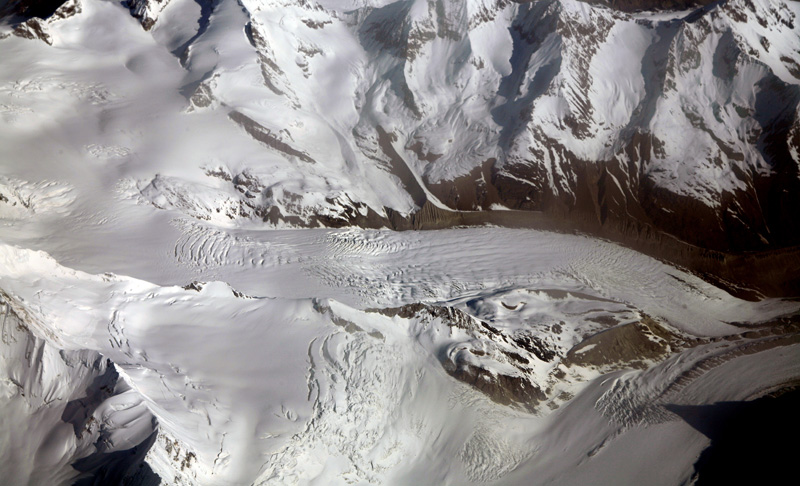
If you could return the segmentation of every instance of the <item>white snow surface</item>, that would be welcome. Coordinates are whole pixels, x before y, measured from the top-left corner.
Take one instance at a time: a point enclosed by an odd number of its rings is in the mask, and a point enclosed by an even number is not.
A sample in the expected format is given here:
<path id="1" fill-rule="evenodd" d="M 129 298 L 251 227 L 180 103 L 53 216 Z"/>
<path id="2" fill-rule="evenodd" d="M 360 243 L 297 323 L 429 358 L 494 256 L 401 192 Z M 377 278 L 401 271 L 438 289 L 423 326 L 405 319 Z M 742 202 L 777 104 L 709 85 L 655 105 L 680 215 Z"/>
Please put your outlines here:
<path id="1" fill-rule="evenodd" d="M 723 321 L 749 318 L 760 319 L 798 308 L 796 304 L 774 302 L 744 303 L 685 273 L 612 244 L 582 237 L 492 228 L 419 233 L 352 230 L 266 231 L 241 234 L 186 225 L 182 239 L 212 238 L 217 241 L 174 242 L 188 249 L 164 248 L 158 238 L 150 238 L 150 252 L 164 251 L 164 257 L 119 263 L 112 254 L 84 258 L 85 265 L 148 274 L 152 280 L 224 278 L 236 282 L 241 294 L 222 281 L 204 283 L 199 291 L 110 274 L 94 275 L 66 268 L 44 253 L 3 244 L 0 282 L 14 308 L 23 309 L 34 332 L 58 349 L 97 352 L 112 360 L 126 382 L 158 420 L 160 437 L 147 458 L 161 478 L 191 484 L 326 484 L 351 482 L 403 484 L 429 477 L 451 485 L 500 479 L 517 467 L 571 468 L 574 456 L 544 462 L 547 441 L 560 440 L 546 432 L 563 414 L 532 416 L 493 403 L 445 374 L 432 352 L 447 342 L 461 342 L 453 330 L 430 328 L 422 321 L 384 317 L 357 309 L 422 301 L 460 306 L 499 327 L 523 328 L 566 320 L 566 328 L 580 331 L 578 314 L 607 311 L 618 313 L 634 306 L 697 335 L 722 335 L 737 331 Z M 782 382 L 795 368 L 767 367 L 761 383 Z M 144 243 L 115 232 L 105 244 L 137 246 Z M 581 448 L 585 433 L 600 434 L 591 427 L 576 433 L 570 454 Z M 343 328 L 332 315 L 354 323 L 357 330 Z M 163 451 L 168 441 L 174 441 L 181 454 Z M 677 421 L 670 433 L 691 434 Z M 719 399 L 711 394 L 693 398 L 702 402 Z M 188 469 L 179 465 L 192 453 Z M 172 276 L 164 271 L 170 255 Z M 688 474 L 684 463 L 674 474 Z M 553 288 L 566 292 L 554 298 Z"/>
<path id="2" fill-rule="evenodd" d="M 504 77 L 520 75 L 525 90 L 532 89 L 537 72 L 556 60 L 564 66 L 585 61 L 594 78 L 587 95 L 595 111 L 586 117 L 595 133 L 620 132 L 644 95 L 646 81 L 629 57 L 642 58 L 658 33 L 636 20 L 570 0 L 540 3 L 552 15 L 590 24 L 602 18 L 613 24 L 592 59 L 582 59 L 580 40 L 551 32 L 521 74 L 511 72 L 513 2 L 441 1 L 448 22 L 438 23 L 435 5 L 420 1 L 358 0 L 291 1 L 219 0 L 205 25 L 199 5 L 189 0 L 140 4 L 156 23 L 148 33 L 118 1 L 81 0 L 81 14 L 47 25 L 54 45 L 13 36 L 0 39 L 0 280 L 3 341 L 0 363 L 0 468 L 9 484 L 69 484 L 80 475 L 73 463 L 94 453 L 126 450 L 158 431 L 145 460 L 165 484 L 531 484 L 650 484 L 678 484 L 691 478 L 693 462 L 709 440 L 661 407 L 665 403 L 703 404 L 752 398 L 754 392 L 798 378 L 797 345 L 783 345 L 743 356 L 725 354 L 724 345 L 701 346 L 640 369 L 600 376 L 598 369 L 580 368 L 563 383 L 534 414 L 496 403 L 478 390 L 446 374 L 439 353 L 460 351 L 475 338 L 439 319 L 388 317 L 372 310 L 421 303 L 458 309 L 505 332 L 532 331 L 563 354 L 600 327 L 595 318 L 611 316 L 624 325 L 647 315 L 683 336 L 724 337 L 742 332 L 731 323 L 758 323 L 800 310 L 800 303 L 780 300 L 742 301 L 689 273 L 610 242 L 582 236 L 489 227 L 397 233 L 386 230 L 284 228 L 266 224 L 247 200 L 263 198 L 291 216 L 335 215 L 357 202 L 382 214 L 385 207 L 408 213 L 416 208 L 412 196 L 398 183 L 373 127 L 395 134 L 397 149 L 423 139 L 429 152 L 443 155 L 433 167 L 403 151 L 413 175 L 438 180 L 464 174 L 496 153 L 502 129 L 493 113 L 502 102 L 493 92 Z M 715 134 L 725 134 L 727 112 L 712 126 L 711 106 L 723 96 L 749 108 L 755 103 L 752 83 L 768 70 L 784 82 L 798 84 L 779 56 L 796 49 L 797 29 L 770 23 L 773 49 L 742 66 L 729 86 L 703 84 L 688 101 L 674 92 L 660 100 L 651 127 L 672 123 L 666 153 L 675 158 L 705 150 L 707 140 L 682 138 L 689 118 L 659 116 L 694 106 Z M 531 122 L 584 158 L 601 159 L 610 155 L 600 136 L 576 139 L 561 124 L 562 115 L 583 105 L 574 70 L 558 71 L 534 106 Z M 700 163 L 673 174 L 670 158 L 653 162 L 665 186 L 715 202 L 714 196 L 737 181 Z M 121 376 L 111 393 L 103 396 L 80 438 L 63 416 L 67 406 L 111 368 Z M 703 54 L 699 66 L 675 73 L 675 85 L 705 82 L 713 76 L 712 55 Z M 720 13 L 715 22 L 741 45 L 759 45 L 756 34 Z M 228 116 L 235 111 L 255 120 L 278 144 L 259 143 Z M 391 43 L 413 31 L 424 40 L 413 57 L 400 60 Z M 669 386 L 709 355 L 718 358 L 712 370 L 681 386 Z M 798 13 L 798 4 L 752 0 L 756 7 Z M 474 359 L 495 374 L 517 373 L 508 363 Z M 533 376 L 544 380 L 554 368 L 545 362 L 532 364 Z M 402 89 L 410 90 L 420 117 L 403 101 Z M 746 163 L 764 168 L 755 151 Z M 606 82 L 605 71 L 616 73 L 617 85 Z M 642 472 L 657 467 L 661 475 L 642 477 Z"/>
<path id="3" fill-rule="evenodd" d="M 407 214 L 418 206 L 388 169 L 397 164 L 378 142 L 377 127 L 396 138 L 393 145 L 416 178 L 435 183 L 465 175 L 490 159 L 538 166 L 556 192 L 572 191 L 562 182 L 572 177 L 564 155 L 549 148 L 553 139 L 582 161 L 606 161 L 618 155 L 634 130 L 651 132 L 664 146 L 643 157 L 643 173 L 661 187 L 716 207 L 725 193 L 750 190 L 751 180 L 740 174 L 769 173 L 770 167 L 755 141 L 761 123 L 752 116 L 765 82 L 800 85 L 797 47 L 800 37 L 797 2 L 728 0 L 692 22 L 677 21 L 691 13 L 629 15 L 571 0 L 547 0 L 528 5 L 488 1 L 327 1 L 316 4 L 287 0 L 222 0 L 201 7 L 192 0 L 136 1 L 132 8 L 156 22 L 145 32 L 119 4 L 105 0 L 82 1 L 80 14 L 45 25 L 53 45 L 12 36 L 2 39 L 4 55 L 0 110 L 14 140 L 40 136 L 46 128 L 60 142 L 61 158 L 92 156 L 110 165 L 135 161 L 138 170 L 129 176 L 149 182 L 158 174 L 176 183 L 209 185 L 197 169 L 224 167 L 232 176 L 248 171 L 271 196 L 264 199 L 284 215 L 336 214 L 356 202 L 383 214 L 386 207 Z M 266 148 L 227 116 L 234 112 L 250 117 L 273 140 Z M 668 70 L 660 80 L 651 64 L 665 58 Z M 729 73 L 720 67 L 720 59 L 730 60 Z"/>

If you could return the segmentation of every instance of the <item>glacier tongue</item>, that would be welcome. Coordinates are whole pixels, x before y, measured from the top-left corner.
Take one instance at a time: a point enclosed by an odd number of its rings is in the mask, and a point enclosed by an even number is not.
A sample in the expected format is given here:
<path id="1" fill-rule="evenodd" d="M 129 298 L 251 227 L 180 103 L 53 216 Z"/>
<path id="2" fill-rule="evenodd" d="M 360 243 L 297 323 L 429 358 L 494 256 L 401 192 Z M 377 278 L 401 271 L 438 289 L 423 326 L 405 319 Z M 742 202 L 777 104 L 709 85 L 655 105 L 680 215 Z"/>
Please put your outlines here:
<path id="1" fill-rule="evenodd" d="M 703 372 L 757 353 L 767 362 L 773 354 L 796 345 L 797 322 L 779 317 L 798 310 L 796 303 L 769 300 L 757 303 L 743 302 L 692 276 L 621 247 L 576 236 L 508 230 L 499 241 L 492 230 L 466 229 L 444 232 L 406 233 L 355 230 L 314 232 L 289 231 L 283 238 L 265 233 L 263 243 L 216 248 L 217 256 L 198 251 L 201 274 L 215 273 L 245 282 L 255 267 L 259 276 L 242 293 L 221 282 L 193 282 L 184 287 L 162 286 L 114 274 L 92 275 L 61 266 L 44 253 L 2 246 L 2 279 L 5 298 L 47 354 L 58 348 L 63 359 L 77 353 L 109 367 L 94 374 L 110 381 L 119 373 L 116 387 L 92 415 L 110 426 L 98 428 L 106 439 L 60 457 L 65 471 L 95 464 L 123 474 L 98 455 L 139 446 L 146 462 L 132 464 L 128 475 L 156 473 L 163 481 L 187 484 L 355 482 L 406 482 L 433 474 L 449 484 L 503 479 L 518 467 L 534 468 L 550 455 L 538 449 L 556 438 L 548 431 L 585 402 L 572 397 L 597 394 L 595 378 L 622 369 L 665 368 L 653 391 L 602 406 L 620 415 L 648 413 L 651 398 L 705 403 L 717 395 L 683 395 L 680 390 L 704 376 Z M 584 430 L 575 432 L 570 455 L 542 470 L 550 474 L 574 467 L 578 450 L 590 451 L 626 429 L 628 422 L 603 418 L 589 407 Z M 758 386 L 779 385 L 795 372 L 788 363 L 769 368 Z M 85 423 L 83 407 L 60 413 L 62 405 L 43 408 L 66 423 Z M 771 326 L 744 333 L 726 322 L 733 319 L 772 320 Z M 69 374 L 56 386 L 73 395 L 83 386 Z M 49 383 L 34 372 L 21 388 L 35 392 Z M 277 283 L 285 295 L 262 298 L 252 291 Z M 672 434 L 688 434 L 672 415 L 651 423 L 673 423 Z M 539 248 L 522 261 L 509 261 L 507 255 L 524 255 L 523 248 Z M 688 457 L 673 472 L 675 479 L 685 473 Z M 93 398 L 104 388 L 95 384 L 86 391 Z M 756 384 L 730 392 L 740 398 Z M 466 235 L 472 244 L 453 251 Z M 182 271 L 183 279 L 196 274 L 191 266 Z M 305 297 L 336 294 L 337 300 Z M 672 302 L 692 304 L 681 311 Z M 13 377 L 13 355 L 6 371 Z M 19 412 L 19 421 L 33 417 Z"/>

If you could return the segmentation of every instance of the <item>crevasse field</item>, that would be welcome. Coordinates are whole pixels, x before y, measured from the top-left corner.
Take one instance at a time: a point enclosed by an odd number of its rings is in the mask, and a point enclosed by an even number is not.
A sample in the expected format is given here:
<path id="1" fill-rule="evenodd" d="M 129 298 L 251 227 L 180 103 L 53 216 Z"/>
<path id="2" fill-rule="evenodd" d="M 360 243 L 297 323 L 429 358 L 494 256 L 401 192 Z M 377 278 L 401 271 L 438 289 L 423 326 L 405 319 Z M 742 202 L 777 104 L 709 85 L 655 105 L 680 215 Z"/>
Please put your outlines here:
<path id="1" fill-rule="evenodd" d="M 209 71 L 224 72 L 219 85 L 242 69 L 227 96 L 255 109 L 260 75 L 246 56 L 255 56 L 240 28 L 242 8 L 236 1 L 221 0 L 188 69 L 171 52 L 199 34 L 197 24 L 177 28 L 169 19 L 201 7 L 176 0 L 162 12 L 163 25 L 148 33 L 117 1 L 81 1 L 82 14 L 51 26 L 55 46 L 16 37 L 0 38 L 0 482 L 11 484 L 172 484 L 191 485 L 476 484 L 671 485 L 691 483 L 697 458 L 711 441 L 681 414 L 690 408 L 759 397 L 800 378 L 800 339 L 792 315 L 800 311 L 800 301 L 787 299 L 741 300 L 687 271 L 614 243 L 584 235 L 488 226 L 400 232 L 383 229 L 300 228 L 282 221 L 270 225 L 246 212 L 240 193 L 224 176 L 258 169 L 276 179 L 275 193 L 303 195 L 298 207 L 327 211 L 331 191 L 376 207 L 413 208 L 413 199 L 386 169 L 346 161 L 325 163 L 321 157 L 331 145 L 344 154 L 347 144 L 332 136 L 355 112 L 344 100 L 353 66 L 327 65 L 329 92 L 312 110 L 331 116 L 311 119 L 301 111 L 289 124 L 298 139 L 318 141 L 311 170 L 267 151 L 222 110 L 196 110 L 181 89 L 199 85 Z"/>

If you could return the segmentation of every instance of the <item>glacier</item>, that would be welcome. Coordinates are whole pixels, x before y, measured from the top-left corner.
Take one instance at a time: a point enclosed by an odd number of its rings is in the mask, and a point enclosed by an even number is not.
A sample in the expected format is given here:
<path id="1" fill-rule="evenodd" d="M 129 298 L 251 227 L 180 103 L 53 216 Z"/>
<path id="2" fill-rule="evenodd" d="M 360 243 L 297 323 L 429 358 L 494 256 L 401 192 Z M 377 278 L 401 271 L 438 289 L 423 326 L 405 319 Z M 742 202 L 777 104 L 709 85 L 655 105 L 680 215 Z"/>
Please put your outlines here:
<path id="1" fill-rule="evenodd" d="M 795 387 L 800 376 L 800 121 L 800 4 L 781 0 L 657 1 L 363 0 L 72 0 L 57 4 L 11 0 L 0 5 L 0 450 L 0 469 L 6 484 L 269 485 L 300 484 L 703 484 L 700 457 L 713 441 L 689 410 L 780 396 Z"/>

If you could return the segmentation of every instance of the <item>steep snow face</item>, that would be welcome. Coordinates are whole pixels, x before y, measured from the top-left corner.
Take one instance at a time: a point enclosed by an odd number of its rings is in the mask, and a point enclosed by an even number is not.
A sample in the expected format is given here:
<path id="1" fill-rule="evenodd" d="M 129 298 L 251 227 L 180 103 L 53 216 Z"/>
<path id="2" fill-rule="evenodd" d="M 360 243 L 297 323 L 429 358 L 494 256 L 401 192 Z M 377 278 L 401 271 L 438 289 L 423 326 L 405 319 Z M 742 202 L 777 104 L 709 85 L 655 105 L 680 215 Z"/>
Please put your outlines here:
<path id="1" fill-rule="evenodd" d="M 253 299 L 234 292 L 225 284 L 196 285 L 192 289 L 166 288 L 112 276 L 92 277 L 62 268 L 46 256 L 7 248 L 3 258 L 4 282 L 9 281 L 14 303 L 36 298 L 24 291 L 26 281 L 42 271 L 54 277 L 40 283 L 39 296 L 62 294 L 60 307 L 37 308 L 26 322 L 40 322 L 38 331 L 50 337 L 50 345 L 63 349 L 95 349 L 113 361 L 139 401 L 159 416 L 159 432 L 172 440 L 158 439 L 153 464 L 159 474 L 172 468 L 181 471 L 191 465 L 189 477 L 199 484 L 208 484 L 220 467 L 227 472 L 221 475 L 227 482 L 248 483 L 256 476 L 264 454 L 286 442 L 308 420 L 311 409 L 306 382 L 308 346 L 327 329 L 310 303 Z M 71 451 L 68 434 L 51 446 Z M 122 442 L 107 439 L 119 449 L 135 438 L 132 429 Z M 81 387 L 75 379 L 65 378 L 62 385 Z M 267 337 L 282 329 L 290 333 L 274 339 Z M 66 462 L 71 457 L 53 453 L 55 459 Z M 178 348 L 190 351 L 181 357 Z M 242 360 L 230 359 L 237 354 Z M 79 459 L 83 449 L 75 453 Z"/>
<path id="2" fill-rule="evenodd" d="M 186 112 L 180 114 L 149 103 L 170 125 L 216 133 L 201 141 L 189 136 L 138 148 L 95 143 L 100 157 L 131 154 L 162 159 L 169 151 L 195 160 L 192 170 L 247 177 L 247 193 L 231 194 L 231 186 L 212 198 L 219 204 L 196 204 L 185 212 L 206 221 L 227 213 L 229 220 L 295 226 L 392 225 L 392 214 L 412 215 L 426 205 L 460 210 L 525 209 L 571 218 L 588 229 L 607 227 L 619 232 L 660 230 L 704 248 L 735 250 L 788 246 L 800 242 L 800 228 L 785 208 L 800 204 L 796 137 L 800 74 L 800 25 L 796 3 L 764 0 L 730 0 L 694 10 L 632 13 L 575 0 L 520 3 L 497 0 L 331 1 L 312 3 L 283 0 L 256 0 L 211 2 L 136 0 L 129 6 L 153 36 L 126 36 L 131 53 L 114 76 L 122 80 L 133 71 L 173 93 Z M 146 198 L 161 207 L 184 187 L 218 187 L 220 182 L 172 172 L 157 180 L 155 170 L 141 176 Z M 75 37 L 78 26 L 103 18 L 109 25 L 126 19 L 111 20 L 98 5 L 46 36 L 66 50 L 88 45 Z M 153 49 L 167 48 L 182 68 L 155 69 Z M 128 92 L 121 98 L 141 104 L 147 95 Z M 21 24 L 13 32 L 27 37 L 40 35 Z M 9 117 L 26 106 L 3 108 Z M 174 74 L 153 79 L 153 72 Z"/>
<path id="3" fill-rule="evenodd" d="M 770 128 L 769 118 L 781 124 L 782 110 L 788 110 L 788 116 L 793 119 L 797 100 L 797 88 L 788 86 L 797 84 L 800 73 L 794 66 L 798 53 L 786 44 L 795 45 L 800 39 L 794 28 L 795 13 L 783 5 L 770 6 L 766 12 L 757 10 L 752 3 L 730 2 L 723 8 L 682 27 L 676 33 L 668 57 L 665 89 L 651 123 L 654 133 L 673 131 L 677 136 L 663 138 L 663 153 L 651 167 L 657 183 L 689 196 L 700 195 L 711 205 L 719 205 L 723 194 L 752 191 L 756 179 L 770 174 L 774 167 L 791 162 L 764 151 L 763 143 L 752 143 Z M 679 162 L 690 158 L 705 160 L 700 167 L 684 166 Z M 747 23 L 747 12 L 761 20 Z M 791 105 L 778 108 L 777 99 L 782 99 Z M 694 91 L 694 96 L 688 97 L 683 93 Z M 770 38 L 776 45 L 770 48 Z"/>
<path id="4" fill-rule="evenodd" d="M 145 468 L 138 469 L 155 436 L 156 420 L 144 404 L 142 398 L 120 379 L 112 363 L 98 353 L 90 350 L 60 350 L 50 338 L 37 337 L 43 333 L 53 338 L 52 330 L 46 328 L 30 329 L 32 319 L 23 306 L 3 294 L 0 300 L 0 321 L 2 325 L 1 353 L 3 378 L 0 387 L 0 408 L 3 412 L 0 418 L 0 431 L 4 439 L 0 445 L 0 454 L 5 484 L 69 484 L 81 475 L 94 474 L 118 482 L 125 475 L 146 477 Z"/>
<path id="5" fill-rule="evenodd" d="M 567 208 L 601 213 L 600 222 L 636 219 L 705 246 L 725 248 L 738 243 L 723 234 L 742 234 L 739 245 L 753 247 L 792 241 L 797 228 L 786 217 L 777 193 L 796 193 L 797 165 L 785 149 L 797 110 L 797 42 L 796 12 L 791 5 L 731 1 L 714 8 L 662 18 L 625 14 L 572 1 L 525 4 L 478 2 L 391 2 L 342 12 L 340 4 L 323 4 L 329 11 L 260 3 L 249 6 L 263 74 L 273 96 L 282 97 L 297 107 L 319 99 L 319 93 L 339 101 L 338 109 L 327 101 L 313 109 L 338 128 L 337 140 L 353 140 L 344 156 L 356 155 L 359 165 L 386 164 L 412 194 L 421 184 L 425 199 L 457 209 L 487 209 L 494 204 L 529 209 Z M 282 19 L 280 28 L 256 20 L 264 10 Z M 704 232 L 687 233 L 685 221 L 706 220 Z M 496 186 L 478 198 L 470 196 L 466 186 Z M 587 181 L 590 192 L 614 194 L 608 198 L 585 196 Z M 606 170 L 610 180 L 593 181 Z M 276 54 L 274 46 L 292 47 Z M 391 206 L 406 212 L 409 206 Z M 382 209 L 367 201 L 378 214 Z M 335 73 L 336 83 L 326 82 Z"/>

